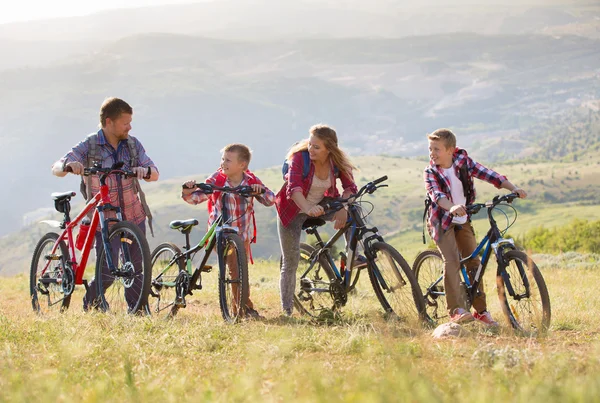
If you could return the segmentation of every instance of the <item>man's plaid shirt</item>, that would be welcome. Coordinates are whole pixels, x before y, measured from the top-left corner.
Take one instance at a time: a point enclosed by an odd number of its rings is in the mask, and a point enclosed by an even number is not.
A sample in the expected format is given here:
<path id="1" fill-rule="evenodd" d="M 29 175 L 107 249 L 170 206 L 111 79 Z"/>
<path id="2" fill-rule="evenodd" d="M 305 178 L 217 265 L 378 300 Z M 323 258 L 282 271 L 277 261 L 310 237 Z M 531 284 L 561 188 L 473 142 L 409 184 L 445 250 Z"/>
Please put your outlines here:
<path id="1" fill-rule="evenodd" d="M 132 178 L 121 177 L 121 183 L 124 206 L 120 206 L 119 197 L 118 181 L 116 176 L 110 175 L 106 182 L 109 188 L 109 192 L 111 204 L 121 207 L 123 215 L 127 220 L 139 225 L 147 218 L 138 196 L 135 192 Z M 124 162 L 124 169 L 131 169 L 130 165 L 130 154 L 127 140 L 121 140 L 116 149 L 107 141 L 103 131 L 99 129 L 97 141 L 97 153 L 101 159 L 102 167 L 111 167 L 116 162 Z M 89 143 L 86 138 L 73 147 L 61 160 L 63 167 L 66 163 L 75 162 L 79 162 L 87 166 L 89 147 Z M 137 150 L 139 167 L 151 167 L 158 171 L 156 166 L 146 153 L 144 148 L 137 138 L 130 136 L 134 141 Z M 94 195 L 99 192 L 100 185 L 98 175 L 91 176 L 91 189 L 87 189 L 88 195 Z M 117 215 L 112 211 L 107 211 L 105 217 L 112 218 Z M 100 231 L 100 225 L 97 230 Z"/>
<path id="2" fill-rule="evenodd" d="M 451 201 L 450 183 L 448 178 L 444 174 L 443 168 L 436 165 L 430 160 L 430 165 L 424 169 L 424 180 L 427 193 L 432 202 L 429 208 L 428 217 L 428 229 L 430 234 L 434 241 L 438 241 L 441 234 L 447 230 L 452 224 L 452 217 L 449 212 L 438 205 L 438 200 L 444 197 Z M 507 180 L 506 177 L 472 160 L 464 149 L 456 148 L 453 157 L 453 167 L 458 178 L 460 178 L 459 170 L 463 165 L 467 164 L 468 172 L 468 186 L 470 189 L 470 194 L 466 202 L 468 204 L 474 203 L 476 194 L 473 181 L 473 177 L 483 180 L 499 188 L 503 182 Z"/>

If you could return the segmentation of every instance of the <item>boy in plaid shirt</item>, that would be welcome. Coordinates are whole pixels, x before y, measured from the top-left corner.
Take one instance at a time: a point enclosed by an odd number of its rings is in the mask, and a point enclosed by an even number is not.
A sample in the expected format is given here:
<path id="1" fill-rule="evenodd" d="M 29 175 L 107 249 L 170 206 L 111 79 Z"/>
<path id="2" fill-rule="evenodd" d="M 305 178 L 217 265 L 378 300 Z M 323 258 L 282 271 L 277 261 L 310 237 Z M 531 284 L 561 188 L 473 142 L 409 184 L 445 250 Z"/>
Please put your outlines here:
<path id="1" fill-rule="evenodd" d="M 526 198 L 526 192 L 514 185 L 505 177 L 472 160 L 464 149 L 456 147 L 456 137 L 449 129 L 439 129 L 428 135 L 430 163 L 424 170 L 425 187 L 432 202 L 428 212 L 428 230 L 444 259 L 444 284 L 450 321 L 460 323 L 477 320 L 487 325 L 498 326 L 487 309 L 486 300 L 482 282 L 472 304 L 475 311 L 473 315 L 461 305 L 459 272 L 460 268 L 460 256 L 469 256 L 477 246 L 473 228 L 464 206 L 475 203 L 475 192 L 473 177 L 489 182 L 498 188 L 502 188 L 518 194 L 522 198 Z M 480 259 L 476 257 L 466 262 L 467 270 L 470 277 L 474 276 L 480 264 Z M 460 172 L 466 173 L 462 178 Z"/>
<path id="2" fill-rule="evenodd" d="M 221 187 L 252 186 L 256 196 L 247 198 L 236 194 L 227 194 L 225 198 L 226 207 L 229 215 L 233 220 L 229 225 L 236 227 L 245 244 L 247 255 L 251 259 L 250 243 L 255 241 L 256 230 L 254 220 L 253 199 L 256 198 L 262 205 L 271 206 L 275 203 L 275 194 L 265 186 L 260 180 L 247 169 L 251 158 L 251 150 L 243 144 L 230 144 L 221 150 L 222 156 L 220 169 L 207 178 L 205 183 Z M 209 209 L 208 226 L 212 225 L 219 216 L 223 208 L 220 191 L 207 196 L 201 189 L 195 189 L 195 181 L 191 180 L 184 183 L 185 187 L 182 191 L 182 197 L 187 203 L 198 204 L 210 199 L 213 207 Z M 248 298 L 246 306 L 246 314 L 253 318 L 258 319 L 263 318 L 254 308 L 252 301 Z M 254 232 L 251 234 L 251 222 Z"/>

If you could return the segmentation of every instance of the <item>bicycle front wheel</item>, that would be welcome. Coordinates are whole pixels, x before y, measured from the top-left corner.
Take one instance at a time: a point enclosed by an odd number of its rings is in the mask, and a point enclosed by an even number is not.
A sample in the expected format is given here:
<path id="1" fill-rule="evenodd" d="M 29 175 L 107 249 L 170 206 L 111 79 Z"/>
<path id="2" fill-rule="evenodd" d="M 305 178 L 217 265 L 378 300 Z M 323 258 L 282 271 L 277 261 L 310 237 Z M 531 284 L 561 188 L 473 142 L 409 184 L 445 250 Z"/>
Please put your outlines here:
<path id="1" fill-rule="evenodd" d="M 370 253 L 376 257 L 368 262 L 368 270 L 371 283 L 380 302 L 385 311 L 407 322 L 418 323 L 426 318 L 426 313 L 424 299 L 416 279 L 409 265 L 397 250 L 385 242 L 374 242 L 370 248 Z"/>
<path id="2" fill-rule="evenodd" d="M 239 235 L 232 233 L 225 233 L 221 242 L 222 246 L 218 247 L 219 259 L 219 298 L 222 315 L 225 321 L 232 323 L 244 316 L 249 295 L 249 284 L 247 258 L 244 242 Z"/>
<path id="3" fill-rule="evenodd" d="M 107 261 L 107 252 L 104 247 L 97 260 L 95 281 L 97 289 L 98 301 L 98 307 L 104 311 L 133 313 L 131 314 L 144 313 L 149 314 L 147 303 L 151 279 L 151 264 L 149 247 L 145 236 L 138 226 L 126 221 L 115 223 L 109 231 L 109 244 L 112 251 L 111 255 L 115 271 L 111 273 Z"/>
<path id="4" fill-rule="evenodd" d="M 550 299 L 545 282 L 536 264 L 523 252 L 511 249 L 503 254 L 505 267 L 498 270 L 497 281 L 498 294 L 503 313 L 513 328 L 528 335 L 538 335 L 547 331 L 550 325 L 551 317 Z"/>
<path id="5" fill-rule="evenodd" d="M 70 256 L 66 244 L 61 240 L 58 248 L 54 254 L 51 253 L 52 249 L 59 237 L 57 233 L 47 233 L 38 241 L 33 254 L 30 271 L 30 294 L 33 310 L 40 313 L 47 313 L 54 310 L 61 311 L 68 309 L 75 284 L 74 274 L 70 268 Z"/>
<path id="6" fill-rule="evenodd" d="M 170 317 L 176 315 L 181 304 L 176 304 L 177 288 L 177 278 L 180 271 L 185 270 L 182 259 L 173 259 L 181 254 L 179 247 L 172 243 L 167 242 L 161 244 L 155 248 L 151 255 L 151 267 L 152 275 L 151 286 L 148 301 L 150 312 L 154 314 L 161 314 L 165 313 Z"/>
<path id="7" fill-rule="evenodd" d="M 432 320 L 438 323 L 448 320 L 448 315 L 444 284 L 444 264 L 440 253 L 436 250 L 427 250 L 420 253 L 415 260 L 412 268 L 424 298 L 425 306 L 427 314 Z"/>
<path id="8" fill-rule="evenodd" d="M 312 246 L 305 243 L 300 243 L 300 258 L 298 267 L 296 273 L 296 284 L 294 296 L 294 304 L 300 313 L 313 317 L 318 317 L 322 312 L 334 310 L 336 306 L 331 289 L 331 285 L 335 278 L 333 271 L 329 263 L 325 257 L 321 256 L 318 262 L 309 270 L 311 259 L 311 255 L 317 250 Z"/>

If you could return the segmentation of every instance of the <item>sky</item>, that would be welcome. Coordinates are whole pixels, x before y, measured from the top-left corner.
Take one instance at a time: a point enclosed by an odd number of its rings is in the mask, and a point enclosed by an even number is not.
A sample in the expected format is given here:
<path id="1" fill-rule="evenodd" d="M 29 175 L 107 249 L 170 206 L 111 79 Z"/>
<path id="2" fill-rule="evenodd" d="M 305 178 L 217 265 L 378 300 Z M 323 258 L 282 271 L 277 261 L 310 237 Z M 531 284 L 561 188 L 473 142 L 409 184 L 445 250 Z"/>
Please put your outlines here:
<path id="1" fill-rule="evenodd" d="M 62 17 L 78 16 L 91 14 L 98 11 L 128 7 L 128 8 L 172 4 L 191 3 L 205 1 L 209 0 L 106 0 L 10 0 L 0 0 L 0 24 L 12 22 L 44 19 Z"/>

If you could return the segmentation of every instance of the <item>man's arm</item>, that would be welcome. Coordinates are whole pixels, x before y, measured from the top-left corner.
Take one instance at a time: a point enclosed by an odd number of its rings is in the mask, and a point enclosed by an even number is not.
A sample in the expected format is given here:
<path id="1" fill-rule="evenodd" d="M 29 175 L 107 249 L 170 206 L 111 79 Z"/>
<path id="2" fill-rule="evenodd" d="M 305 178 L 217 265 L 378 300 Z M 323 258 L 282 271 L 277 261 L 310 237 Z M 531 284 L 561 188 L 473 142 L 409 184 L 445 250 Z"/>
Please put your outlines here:
<path id="1" fill-rule="evenodd" d="M 143 179 L 148 182 L 157 181 L 159 178 L 159 173 L 158 169 L 154 163 L 146 153 L 144 148 L 140 141 L 136 137 L 136 144 L 138 151 L 138 161 L 139 167 L 132 168 L 132 171 L 138 173 L 138 179 Z"/>
<path id="2" fill-rule="evenodd" d="M 83 140 L 76 145 L 66 155 L 54 163 L 51 168 L 52 174 L 58 177 L 63 177 L 67 175 L 66 168 L 70 167 L 73 174 L 82 175 L 84 168 L 83 162 L 87 159 L 88 147 L 87 141 Z"/>

